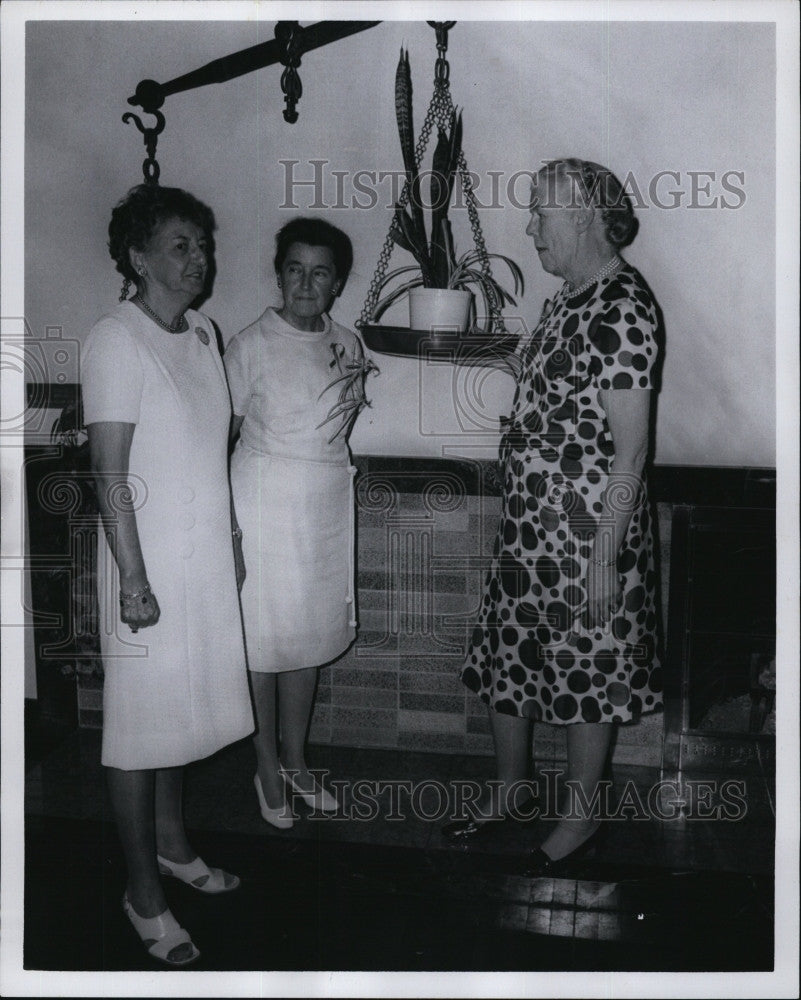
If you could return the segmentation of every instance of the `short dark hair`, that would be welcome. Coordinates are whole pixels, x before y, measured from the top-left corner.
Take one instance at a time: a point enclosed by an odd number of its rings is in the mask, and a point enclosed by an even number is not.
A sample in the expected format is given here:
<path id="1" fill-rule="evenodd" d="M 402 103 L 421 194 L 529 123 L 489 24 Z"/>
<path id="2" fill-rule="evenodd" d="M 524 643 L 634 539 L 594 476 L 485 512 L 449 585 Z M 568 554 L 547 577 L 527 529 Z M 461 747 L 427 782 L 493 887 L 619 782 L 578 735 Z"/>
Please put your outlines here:
<path id="1" fill-rule="evenodd" d="M 633 242 L 639 227 L 630 197 L 614 174 L 607 168 L 594 162 L 573 158 L 564 158 L 548 162 L 542 170 L 550 177 L 567 179 L 571 185 L 571 200 L 577 191 L 584 203 L 600 210 L 607 240 L 616 249 L 621 249 Z"/>
<path id="2" fill-rule="evenodd" d="M 139 278 L 130 261 L 129 249 L 145 250 L 158 227 L 166 221 L 175 218 L 191 222 L 201 229 L 210 245 L 208 250 L 213 251 L 212 239 L 216 224 L 212 210 L 184 189 L 166 187 L 150 184 L 142 184 L 132 188 L 113 210 L 109 227 L 109 251 L 116 264 L 116 268 L 126 279 L 136 283 Z"/>
<path id="3" fill-rule="evenodd" d="M 312 246 L 328 247 L 332 253 L 340 293 L 346 282 L 353 263 L 353 247 L 349 236 L 337 227 L 321 219 L 310 217 L 298 217 L 287 222 L 276 234 L 276 252 L 274 260 L 275 271 L 279 274 L 291 244 L 300 243 Z"/>

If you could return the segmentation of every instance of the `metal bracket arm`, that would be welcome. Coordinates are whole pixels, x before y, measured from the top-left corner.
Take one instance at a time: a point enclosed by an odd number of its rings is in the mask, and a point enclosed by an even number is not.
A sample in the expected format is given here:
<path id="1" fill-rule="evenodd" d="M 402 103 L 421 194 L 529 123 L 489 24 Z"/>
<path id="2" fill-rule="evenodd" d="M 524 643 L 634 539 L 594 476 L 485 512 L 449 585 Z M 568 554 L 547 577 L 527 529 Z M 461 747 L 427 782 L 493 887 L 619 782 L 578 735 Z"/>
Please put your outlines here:
<path id="1" fill-rule="evenodd" d="M 155 113 L 170 95 L 215 83 L 221 83 L 268 66 L 281 63 L 286 50 L 285 42 L 276 38 L 215 60 L 196 70 L 164 83 L 144 79 L 138 84 L 135 94 L 127 100 L 130 105 L 141 107 L 145 112 Z M 303 53 L 379 25 L 381 21 L 322 21 L 304 28 L 298 28 L 295 44 L 298 59 Z"/>

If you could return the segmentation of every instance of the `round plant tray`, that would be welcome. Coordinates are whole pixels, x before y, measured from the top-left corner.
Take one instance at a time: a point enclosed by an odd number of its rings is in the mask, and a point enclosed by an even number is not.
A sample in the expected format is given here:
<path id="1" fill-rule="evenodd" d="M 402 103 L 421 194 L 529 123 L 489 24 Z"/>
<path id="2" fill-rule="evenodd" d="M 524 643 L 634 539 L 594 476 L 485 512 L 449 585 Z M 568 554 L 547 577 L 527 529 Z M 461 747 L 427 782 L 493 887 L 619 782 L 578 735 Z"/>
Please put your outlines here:
<path id="1" fill-rule="evenodd" d="M 424 358 L 437 357 L 442 360 L 455 359 L 458 352 L 466 346 L 477 347 L 490 343 L 495 339 L 494 335 L 482 330 L 473 330 L 462 333 L 447 331 L 412 329 L 404 327 L 366 324 L 359 328 L 365 344 L 371 351 L 403 357 L 414 358 Z"/>

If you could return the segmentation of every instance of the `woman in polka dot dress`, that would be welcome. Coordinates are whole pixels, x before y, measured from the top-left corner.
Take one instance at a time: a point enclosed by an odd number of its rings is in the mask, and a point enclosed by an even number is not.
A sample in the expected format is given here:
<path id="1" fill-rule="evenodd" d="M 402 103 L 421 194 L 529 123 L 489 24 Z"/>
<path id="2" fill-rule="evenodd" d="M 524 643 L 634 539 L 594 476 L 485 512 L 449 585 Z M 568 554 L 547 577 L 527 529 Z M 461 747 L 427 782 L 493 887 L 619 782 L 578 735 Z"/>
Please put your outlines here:
<path id="1" fill-rule="evenodd" d="M 501 522 L 478 619 L 461 680 L 488 705 L 501 794 L 484 800 L 472 818 L 452 823 L 444 831 L 449 838 L 467 838 L 514 807 L 502 793 L 527 777 L 531 720 L 568 726 L 568 778 L 580 784 L 589 802 L 604 769 L 614 724 L 629 722 L 661 706 L 661 668 L 655 653 L 656 608 L 653 543 L 643 471 L 648 447 L 654 364 L 657 359 L 657 308 L 640 274 L 617 255 L 635 237 L 637 226 L 630 201 L 614 175 L 599 165 L 575 159 L 551 162 L 536 175 L 528 233 L 533 239 L 543 268 L 566 282 L 545 306 L 534 334 L 516 347 L 517 388 L 500 449 L 504 486 Z M 576 819 L 563 816 L 532 858 L 533 868 L 543 872 L 588 845 L 601 825 L 593 815 Z"/>

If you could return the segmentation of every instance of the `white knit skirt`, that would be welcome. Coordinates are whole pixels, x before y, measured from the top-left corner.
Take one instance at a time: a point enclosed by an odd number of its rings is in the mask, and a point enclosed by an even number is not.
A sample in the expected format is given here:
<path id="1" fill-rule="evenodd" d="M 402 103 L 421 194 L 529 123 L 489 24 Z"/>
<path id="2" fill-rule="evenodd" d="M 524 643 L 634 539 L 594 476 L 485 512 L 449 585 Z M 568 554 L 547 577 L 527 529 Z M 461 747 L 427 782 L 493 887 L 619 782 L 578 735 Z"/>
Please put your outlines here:
<path id="1" fill-rule="evenodd" d="M 355 639 L 354 528 L 353 466 L 282 458 L 256 452 L 240 443 L 232 459 L 231 480 L 237 517 L 243 533 L 243 550 L 247 574 L 241 596 L 248 664 L 250 671 L 272 673 L 323 665 L 339 657 Z"/>

